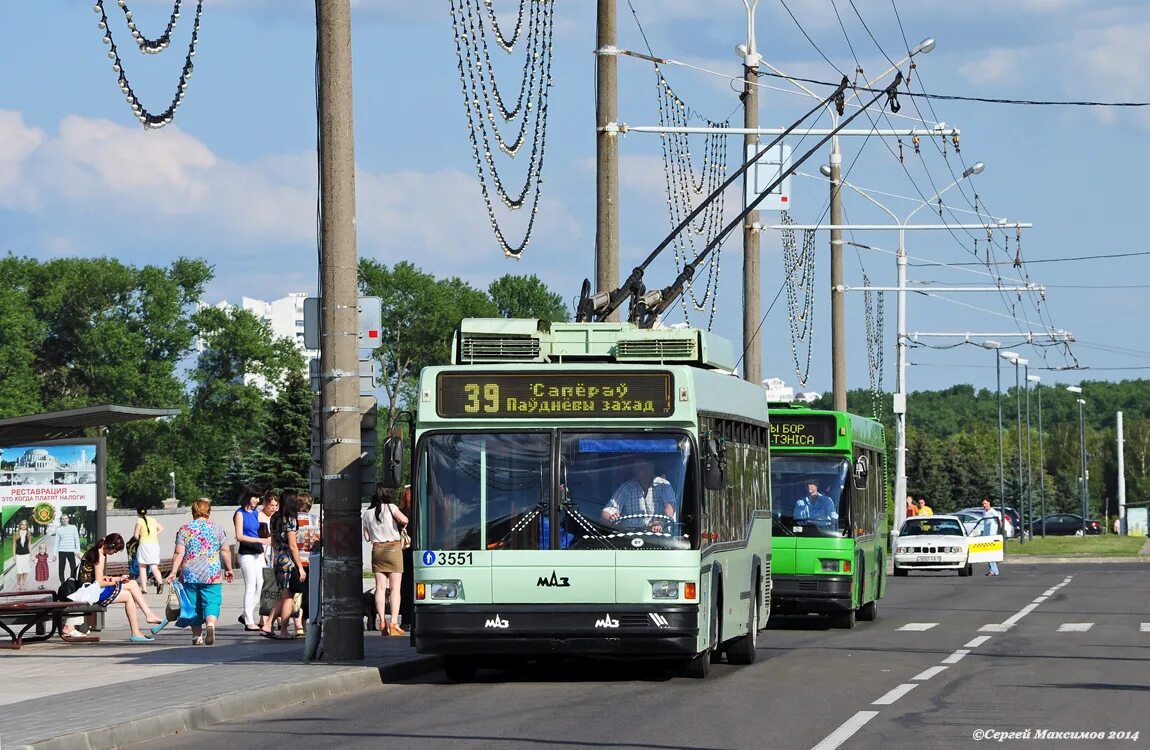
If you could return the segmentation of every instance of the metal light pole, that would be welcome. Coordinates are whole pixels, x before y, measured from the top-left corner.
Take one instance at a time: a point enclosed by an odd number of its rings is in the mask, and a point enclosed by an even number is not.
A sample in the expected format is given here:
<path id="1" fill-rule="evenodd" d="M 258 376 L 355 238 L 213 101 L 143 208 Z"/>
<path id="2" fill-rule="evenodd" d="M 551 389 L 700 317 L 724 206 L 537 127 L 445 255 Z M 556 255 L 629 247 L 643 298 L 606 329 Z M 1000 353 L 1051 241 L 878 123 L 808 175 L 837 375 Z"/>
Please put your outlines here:
<path id="1" fill-rule="evenodd" d="M 1001 395 L 1001 373 L 1000 368 L 1001 358 L 998 352 L 1002 345 L 999 341 L 987 340 L 982 343 L 983 347 L 995 351 L 996 371 L 996 396 L 998 427 L 998 452 L 999 498 L 1000 513 L 1004 513 L 1004 474 Z"/>
<path id="2" fill-rule="evenodd" d="M 1019 531 L 1025 532 L 1033 520 L 1033 497 L 1032 454 L 1030 416 L 1030 387 L 1031 377 L 1028 373 L 1028 363 L 1024 368 L 1024 382 L 1026 405 L 1026 482 L 1025 507 L 1024 514 L 1021 518 L 1023 528 Z M 1025 533 L 1020 538 L 1024 539 Z"/>
<path id="3" fill-rule="evenodd" d="M 176 496 L 176 491 L 175 472 L 169 472 L 170 482 L 170 493 L 169 497 L 175 500 Z"/>
<path id="4" fill-rule="evenodd" d="M 1079 431 L 1080 453 L 1080 501 L 1083 526 L 1083 536 L 1086 532 L 1088 505 L 1087 468 L 1087 462 L 1084 427 L 1084 408 L 1086 401 L 1080 396 L 1077 400 L 1079 408 Z M 1083 388 L 1076 386 L 1067 386 L 1066 390 L 1072 393 L 1081 394 Z"/>
<path id="5" fill-rule="evenodd" d="M 1044 446 L 1041 390 L 1040 385 L 1041 377 L 1036 375 L 1028 375 L 1028 380 L 1035 383 L 1035 389 L 1038 402 L 1038 419 L 1040 464 L 1039 469 L 1039 488 L 1041 531 L 1042 537 L 1045 538 L 1045 518 L 1046 514 L 1045 509 L 1044 486 Z M 1033 532 L 1033 522 L 1030 530 Z"/>
<path id="6" fill-rule="evenodd" d="M 1027 489 L 1023 482 L 1023 453 L 1022 430 L 1022 389 L 1020 384 L 1019 365 L 1024 366 L 1028 364 L 1028 360 L 1018 357 L 1014 360 L 1016 375 L 1016 422 L 1018 469 L 1017 511 L 1019 515 L 1019 525 L 1022 526 L 1025 503 L 1025 494 Z M 1018 529 L 1020 544 L 1023 544 L 1022 533 L 1023 529 Z"/>
<path id="7" fill-rule="evenodd" d="M 920 210 L 966 179 L 983 171 L 985 166 L 981 161 L 963 171 L 962 175 L 930 197 L 925 199 L 901 220 L 889 209 L 864 191 L 844 180 L 834 178 L 834 166 L 820 166 L 820 172 L 834 183 L 850 188 L 886 213 L 897 225 L 899 232 L 897 256 L 897 330 L 896 353 L 897 389 L 893 397 L 893 410 L 896 420 L 896 472 L 894 494 L 898 500 L 895 504 L 895 528 L 900 528 L 905 519 L 906 471 L 906 338 L 906 276 L 907 260 L 905 248 L 905 233 L 911 219 Z"/>

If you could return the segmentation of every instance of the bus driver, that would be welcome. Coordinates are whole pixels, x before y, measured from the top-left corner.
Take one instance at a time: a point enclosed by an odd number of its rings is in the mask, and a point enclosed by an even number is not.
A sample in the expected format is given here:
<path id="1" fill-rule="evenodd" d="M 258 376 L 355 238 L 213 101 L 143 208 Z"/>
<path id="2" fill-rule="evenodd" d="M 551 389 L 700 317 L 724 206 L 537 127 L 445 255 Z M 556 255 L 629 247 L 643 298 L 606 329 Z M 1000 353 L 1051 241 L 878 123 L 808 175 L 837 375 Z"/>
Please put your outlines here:
<path id="1" fill-rule="evenodd" d="M 820 493 L 818 485 L 815 479 L 811 478 L 806 481 L 807 494 L 795 502 L 793 517 L 797 520 L 812 520 L 818 522 L 835 522 L 838 518 L 837 509 L 833 500 L 827 495 Z"/>
<path id="2" fill-rule="evenodd" d="M 603 520 L 623 527 L 644 528 L 656 533 L 662 533 L 665 524 L 675 520 L 675 493 L 670 483 L 661 477 L 656 477 L 653 464 L 647 457 L 638 457 L 632 465 L 632 478 L 622 483 L 601 511 Z M 656 516 L 657 507 L 661 514 Z"/>

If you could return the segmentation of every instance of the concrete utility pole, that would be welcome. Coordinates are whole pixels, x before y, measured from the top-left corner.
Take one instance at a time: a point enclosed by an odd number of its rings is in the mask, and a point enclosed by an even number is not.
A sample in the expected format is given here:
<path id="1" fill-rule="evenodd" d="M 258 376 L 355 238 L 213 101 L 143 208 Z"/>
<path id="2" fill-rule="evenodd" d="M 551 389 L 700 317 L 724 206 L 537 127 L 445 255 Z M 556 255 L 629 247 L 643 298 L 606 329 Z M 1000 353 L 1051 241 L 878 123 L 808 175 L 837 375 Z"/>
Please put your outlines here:
<path id="1" fill-rule="evenodd" d="M 743 378 L 751 383 L 760 384 L 762 380 L 762 349 L 760 333 L 761 317 L 760 235 L 756 225 L 759 221 L 759 211 L 751 211 L 743 221 Z M 756 47 L 754 23 L 754 11 L 759 0 L 744 0 L 747 10 L 747 38 L 744 56 L 744 89 L 743 93 L 744 127 L 749 130 L 757 129 L 759 125 L 758 68 L 760 57 Z M 748 159 L 759 150 L 759 137 L 757 133 L 749 132 L 744 135 L 744 159 Z M 745 187 L 744 196 L 750 197 L 751 191 L 746 186 L 754 183 L 753 171 L 749 170 L 744 176 Z"/>
<path id="2" fill-rule="evenodd" d="M 351 27 L 350 0 L 326 0 L 317 4 L 321 227 L 320 296 L 322 483 L 323 516 L 322 529 L 322 643 L 325 662 L 359 661 L 364 657 L 362 605 L 362 560 L 359 527 L 360 499 L 359 453 L 360 431 L 357 336 L 357 275 Z"/>
<path id="3" fill-rule="evenodd" d="M 596 175 L 596 293 L 609 293 L 619 286 L 619 228 L 617 60 L 616 31 L 617 21 L 616 0 L 597 0 L 596 125 L 597 170 Z M 620 318 L 617 310 L 607 318 L 615 322 Z"/>
<path id="4" fill-rule="evenodd" d="M 830 238 L 831 242 L 830 257 L 832 355 L 832 384 L 834 409 L 843 411 L 847 409 L 845 330 L 845 312 L 844 295 L 841 290 L 843 283 L 842 239 L 843 209 L 841 191 L 841 156 L 837 136 L 832 141 L 830 157 Z"/>

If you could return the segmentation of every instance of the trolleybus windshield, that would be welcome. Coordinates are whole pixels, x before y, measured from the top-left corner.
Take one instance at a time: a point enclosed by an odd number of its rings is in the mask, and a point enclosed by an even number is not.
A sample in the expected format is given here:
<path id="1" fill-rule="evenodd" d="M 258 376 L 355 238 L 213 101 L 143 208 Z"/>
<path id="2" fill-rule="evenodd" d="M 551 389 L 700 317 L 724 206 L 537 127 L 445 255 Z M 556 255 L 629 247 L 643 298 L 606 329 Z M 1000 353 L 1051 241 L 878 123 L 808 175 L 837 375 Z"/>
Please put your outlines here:
<path id="1" fill-rule="evenodd" d="M 604 433 L 541 431 L 434 433 L 421 439 L 416 481 L 421 547 L 437 550 L 642 549 L 687 549 L 696 546 L 697 505 L 690 438 L 681 433 Z M 559 476 L 553 479 L 553 466 L 559 466 Z"/>
<path id="2" fill-rule="evenodd" d="M 776 453 L 771 460 L 772 489 L 774 497 L 774 530 L 777 535 L 807 537 L 849 537 L 852 524 L 850 517 L 849 502 L 845 489 L 852 470 L 851 463 L 845 458 L 834 456 L 782 456 Z"/>

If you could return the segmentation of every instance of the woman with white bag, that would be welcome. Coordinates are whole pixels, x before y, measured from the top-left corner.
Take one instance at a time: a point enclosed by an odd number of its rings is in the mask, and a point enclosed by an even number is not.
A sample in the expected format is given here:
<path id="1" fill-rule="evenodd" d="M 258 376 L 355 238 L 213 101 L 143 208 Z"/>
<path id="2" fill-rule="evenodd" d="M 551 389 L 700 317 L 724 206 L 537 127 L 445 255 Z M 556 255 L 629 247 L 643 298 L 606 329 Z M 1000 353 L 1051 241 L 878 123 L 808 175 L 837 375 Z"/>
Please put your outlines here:
<path id="1" fill-rule="evenodd" d="M 123 603 L 131 633 L 130 641 L 134 643 L 153 642 L 153 638 L 142 633 L 138 624 L 137 607 L 144 613 L 147 624 L 153 625 L 152 632 L 157 633 L 167 623 L 150 609 L 138 584 L 127 575 L 112 577 L 104 575 L 105 562 L 108 555 L 116 554 L 124 549 L 125 544 L 121 535 L 113 533 L 100 540 L 82 556 L 77 580 L 82 586 L 68 598 L 91 603 L 104 607 L 119 603 Z M 74 631 L 66 627 L 62 635 L 66 640 Z"/>

